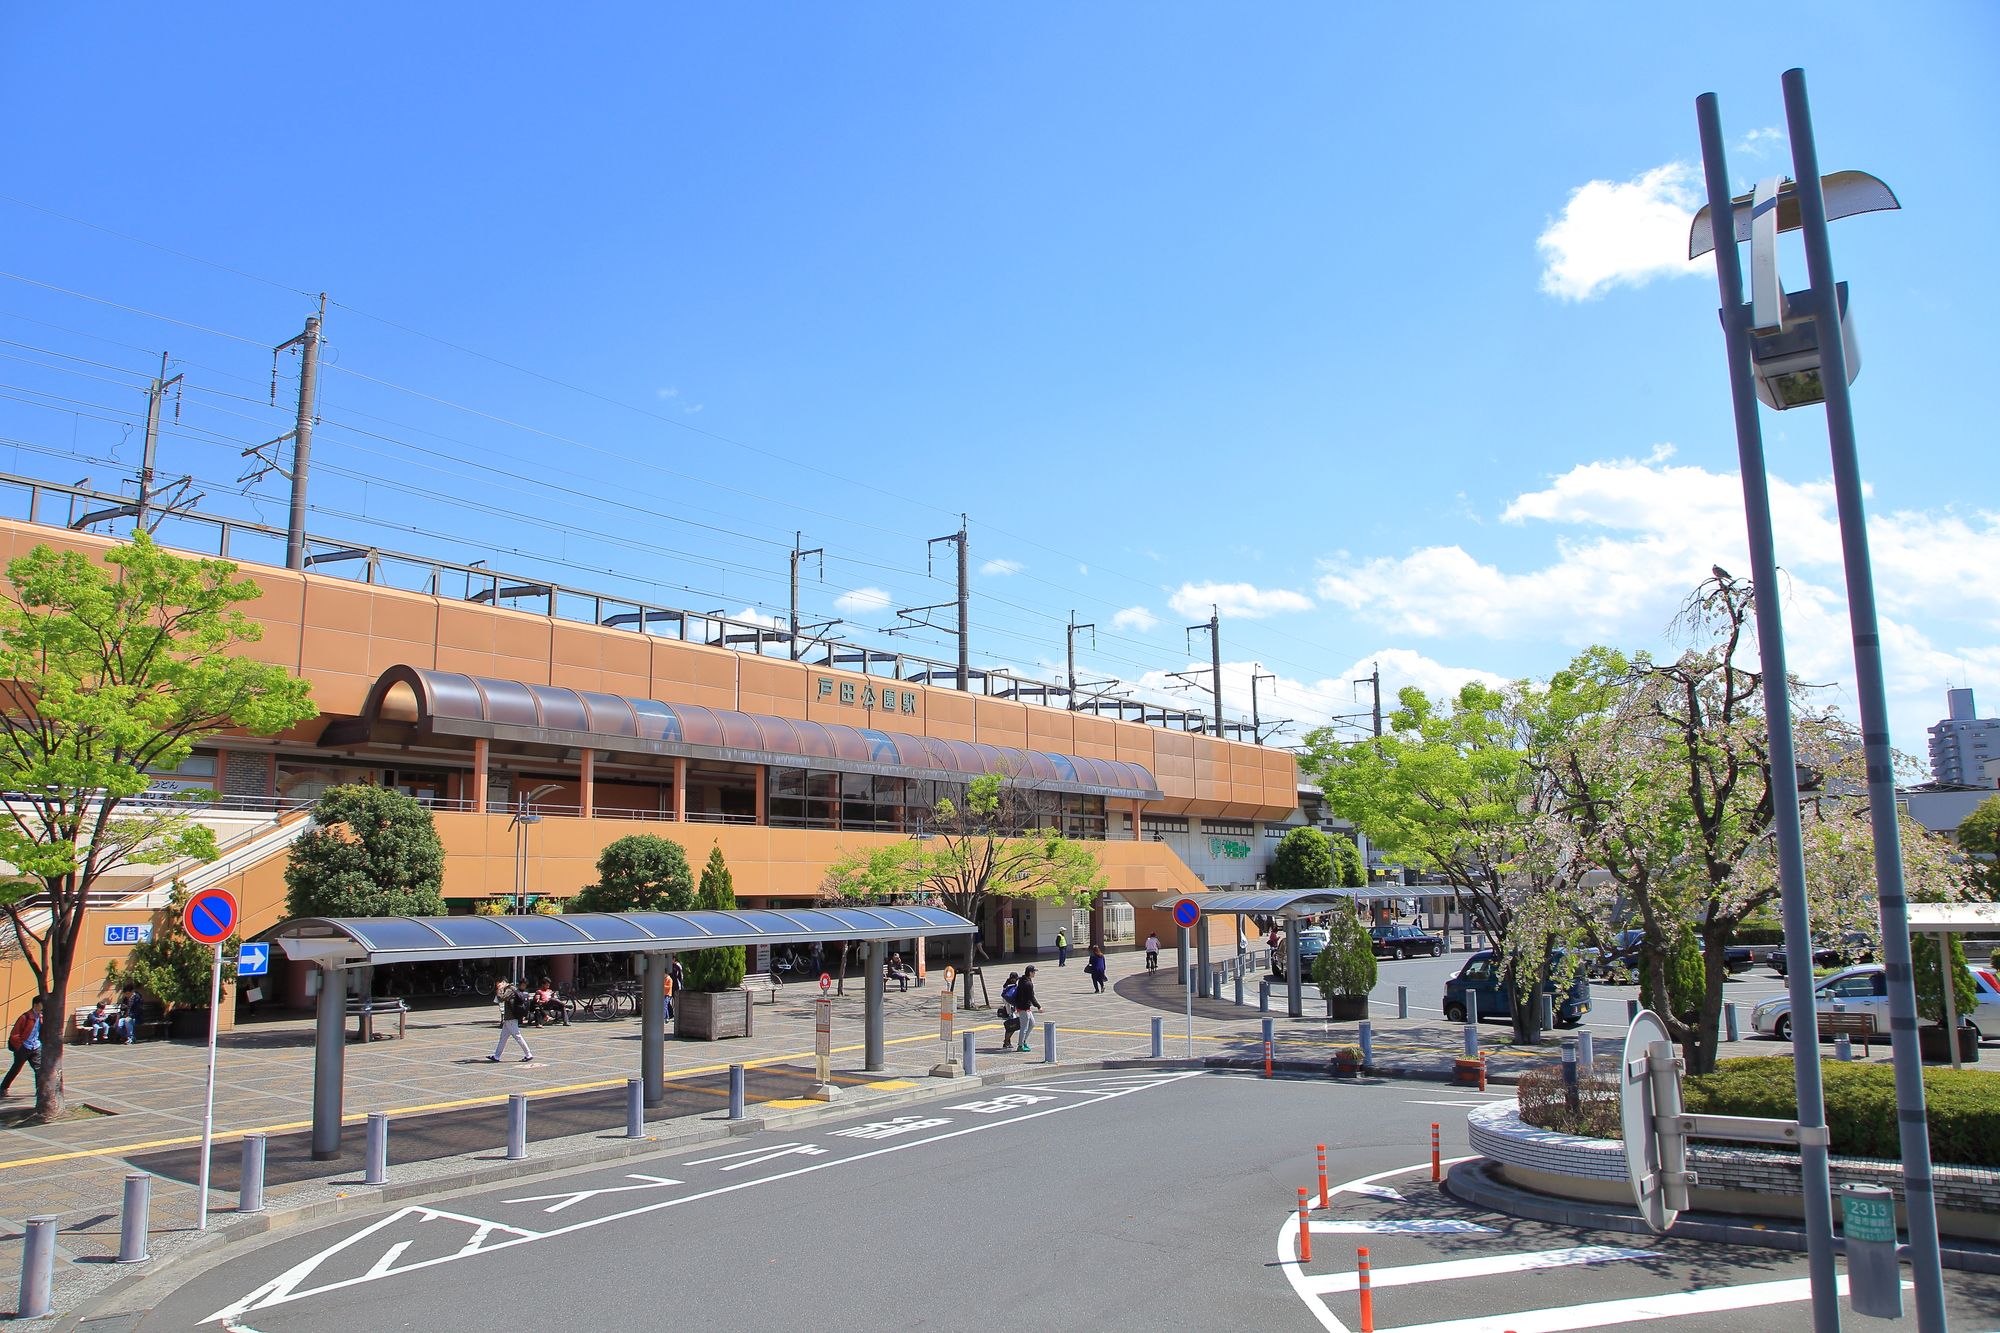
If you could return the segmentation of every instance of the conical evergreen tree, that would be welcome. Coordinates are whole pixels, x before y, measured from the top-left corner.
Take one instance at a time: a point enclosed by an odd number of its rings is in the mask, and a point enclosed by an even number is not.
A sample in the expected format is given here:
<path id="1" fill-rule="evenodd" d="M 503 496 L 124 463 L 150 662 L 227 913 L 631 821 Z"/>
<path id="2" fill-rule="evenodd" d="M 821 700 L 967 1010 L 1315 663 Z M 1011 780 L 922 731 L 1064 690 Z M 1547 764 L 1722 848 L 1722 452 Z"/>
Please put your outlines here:
<path id="1" fill-rule="evenodd" d="M 715 992 L 735 989 L 741 985 L 745 972 L 745 950 L 743 946 L 726 946 L 692 952 L 682 958 L 686 986 L 690 991 Z M 699 911 L 735 911 L 737 906 L 732 877 L 718 844 L 712 850 L 701 876 L 697 898 Z"/>

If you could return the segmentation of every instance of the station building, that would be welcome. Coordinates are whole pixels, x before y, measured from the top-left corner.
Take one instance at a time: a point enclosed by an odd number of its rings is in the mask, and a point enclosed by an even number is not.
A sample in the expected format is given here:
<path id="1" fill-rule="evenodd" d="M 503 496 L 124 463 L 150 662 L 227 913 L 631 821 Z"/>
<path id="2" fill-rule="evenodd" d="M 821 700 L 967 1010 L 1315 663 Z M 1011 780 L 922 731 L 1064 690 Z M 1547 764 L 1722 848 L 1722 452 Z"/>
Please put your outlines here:
<path id="1" fill-rule="evenodd" d="M 216 827 L 223 855 L 208 866 L 131 867 L 102 881 L 72 978 L 71 1010 L 99 997 L 106 959 L 123 955 L 132 931 L 155 923 L 173 882 L 231 887 L 243 905 L 246 937 L 285 919 L 283 867 L 311 799 L 338 783 L 390 786 L 431 806 L 447 855 L 443 892 L 451 912 L 471 912 L 483 899 L 565 897 L 594 881 L 597 854 L 619 836 L 652 831 L 681 843 L 695 868 L 719 845 L 744 907 L 809 907 L 828 866 L 851 849 L 911 837 L 936 802 L 985 772 L 1001 771 L 1028 793 L 1042 825 L 1090 842 L 1103 865 L 1125 941 L 1173 932 L 1153 904 L 1166 894 L 1251 885 L 1268 859 L 1266 828 L 1299 820 L 1296 761 L 1283 750 L 948 686 L 800 662 L 738 647 L 646 632 L 644 616 L 582 621 L 319 573 L 239 561 L 264 594 L 242 608 L 264 631 L 248 651 L 310 681 L 319 716 L 275 738 L 220 735 L 157 786 L 214 792 L 200 817 Z M 988 951 L 1050 952 L 1058 929 L 1091 928 L 1059 904 L 997 900 L 981 925 Z M 112 540 L 37 523 L 0 519 L 8 559 L 44 544 L 100 556 Z M 33 993 L 33 978 L 19 957 L 4 960 L 10 1015 Z"/>

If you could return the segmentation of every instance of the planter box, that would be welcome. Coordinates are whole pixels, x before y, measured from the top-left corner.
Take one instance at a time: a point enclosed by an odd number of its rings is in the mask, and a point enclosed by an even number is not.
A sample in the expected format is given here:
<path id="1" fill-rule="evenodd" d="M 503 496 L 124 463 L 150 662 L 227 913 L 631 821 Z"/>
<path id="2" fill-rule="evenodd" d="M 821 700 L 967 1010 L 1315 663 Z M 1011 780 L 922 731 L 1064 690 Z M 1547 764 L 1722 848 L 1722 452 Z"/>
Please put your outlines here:
<path id="1" fill-rule="evenodd" d="M 676 1037 L 709 1040 L 752 1036 L 752 1010 L 750 991 L 742 989 L 711 993 L 683 991 L 675 996 L 675 1033 Z"/>
<path id="2" fill-rule="evenodd" d="M 192 1039 L 206 1042 L 209 1032 L 210 1016 L 208 1006 L 197 1008 L 182 1008 L 173 1010 L 168 1016 L 168 1036 L 173 1039 Z"/>
<path id="3" fill-rule="evenodd" d="M 1483 1058 L 1470 1059 L 1463 1057 L 1454 1058 L 1453 1081 L 1455 1085 L 1470 1086 L 1483 1090 L 1486 1086 L 1486 1065 Z"/>
<path id="4" fill-rule="evenodd" d="M 1357 1021 L 1369 1018 L 1368 1002 L 1370 998 L 1366 994 L 1353 996 L 1332 996 L 1326 998 L 1327 1012 L 1328 1019 L 1334 1021 Z"/>
<path id="5" fill-rule="evenodd" d="M 1948 1062 L 1950 1057 L 1945 1030 L 1941 1025 L 1927 1025 L 1919 1027 L 1920 1051 L 1922 1060 L 1941 1063 Z M 1980 1053 L 1979 1043 L 1972 1029 L 1961 1027 L 1958 1033 L 1960 1048 L 1960 1059 L 1962 1063 L 1978 1062 Z"/>
<path id="6" fill-rule="evenodd" d="M 1332 1064 L 1333 1076 L 1338 1077 L 1358 1077 L 1362 1070 L 1362 1066 L 1359 1061 L 1336 1057 Z"/>

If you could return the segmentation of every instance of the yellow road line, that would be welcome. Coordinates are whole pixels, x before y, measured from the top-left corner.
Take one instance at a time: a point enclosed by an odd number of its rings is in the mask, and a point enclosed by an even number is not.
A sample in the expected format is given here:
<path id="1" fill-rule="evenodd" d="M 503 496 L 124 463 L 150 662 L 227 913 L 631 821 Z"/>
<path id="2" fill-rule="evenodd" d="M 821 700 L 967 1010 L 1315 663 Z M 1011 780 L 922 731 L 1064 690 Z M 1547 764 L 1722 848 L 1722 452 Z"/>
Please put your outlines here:
<path id="1" fill-rule="evenodd" d="M 0 1162 L 0 1170 L 97 1156 L 112 1155 L 200 1142 L 201 1135 L 184 1136 Z M 471 1098 L 392 1109 L 387 1114 L 401 1116 L 469 1106 L 504 1102 L 511 1094 L 501 1093 Z M 254 1133 L 274 1133 L 311 1127 L 312 1121 L 298 1121 L 255 1127 L 217 1131 L 213 1139 L 218 1142 Z M 624 1086 L 623 1078 L 529 1090 L 528 1096 L 543 1096 Z M 747 1069 L 812 1057 L 813 1052 L 800 1052 L 743 1061 Z M 665 1076 L 670 1079 L 728 1070 L 730 1064 L 716 1064 L 669 1071 Z M 887 1045 L 939 1040 L 933 1035 L 891 1039 Z M 368 1112 L 343 1114 L 342 1124 L 365 1122 Z M 835 1054 L 864 1049 L 860 1044 L 833 1048 Z M 959 1031 L 995 1030 L 999 1025 L 991 1024 Z"/>

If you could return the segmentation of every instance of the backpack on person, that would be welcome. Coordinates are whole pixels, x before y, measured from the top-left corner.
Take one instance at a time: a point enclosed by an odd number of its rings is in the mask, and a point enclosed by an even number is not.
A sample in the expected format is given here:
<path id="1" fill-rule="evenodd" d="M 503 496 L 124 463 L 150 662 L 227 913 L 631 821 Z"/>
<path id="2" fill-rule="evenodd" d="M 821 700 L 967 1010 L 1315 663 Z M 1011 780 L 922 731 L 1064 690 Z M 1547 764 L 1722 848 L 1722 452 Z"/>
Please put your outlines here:
<path id="1" fill-rule="evenodd" d="M 1018 989 L 1018 983 L 1011 983 L 1003 987 L 1001 994 L 1002 1000 L 1011 1003 L 1016 997 Z"/>

